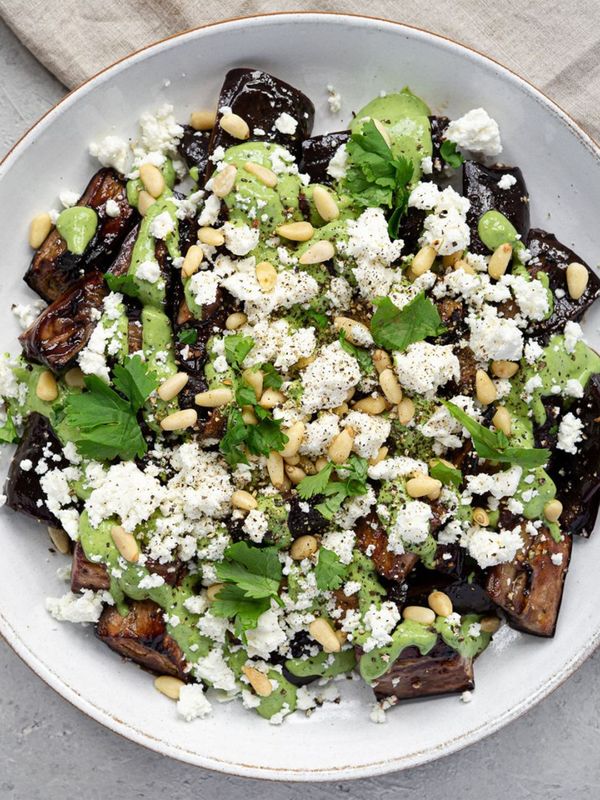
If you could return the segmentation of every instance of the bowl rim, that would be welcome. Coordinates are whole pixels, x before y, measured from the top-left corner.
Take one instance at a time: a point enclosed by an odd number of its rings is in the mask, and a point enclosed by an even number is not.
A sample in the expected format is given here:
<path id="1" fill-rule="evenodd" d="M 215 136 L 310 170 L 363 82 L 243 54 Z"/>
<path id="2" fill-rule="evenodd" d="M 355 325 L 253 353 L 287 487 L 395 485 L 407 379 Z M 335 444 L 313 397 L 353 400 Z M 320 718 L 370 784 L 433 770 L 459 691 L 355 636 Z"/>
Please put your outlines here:
<path id="1" fill-rule="evenodd" d="M 184 763 L 219 773 L 272 781 L 312 782 L 331 780 L 354 780 L 400 771 L 421 765 L 456 752 L 490 735 L 524 714 L 566 681 L 600 645 L 600 628 L 592 634 L 585 646 L 571 657 L 563 667 L 554 673 L 548 682 L 527 698 L 492 720 L 484 722 L 468 732 L 438 745 L 434 748 L 356 766 L 351 764 L 333 768 L 298 769 L 260 766 L 204 756 L 185 748 L 167 743 L 98 707 L 67 683 L 37 654 L 28 647 L 0 609 L 0 636 L 23 662 L 54 691 L 78 710 L 118 735 L 161 755 L 165 755 Z M 407 31 L 418 38 L 439 40 L 454 49 L 468 52 L 471 57 L 492 64 L 515 84 L 523 86 L 538 102 L 559 117 L 586 148 L 600 161 L 600 146 L 567 111 L 532 83 L 493 57 L 452 38 L 415 25 L 372 15 L 308 10 L 304 11 L 280 11 L 232 17 L 192 27 L 150 43 L 112 62 L 69 91 L 34 122 L 13 144 L 0 161 L 0 181 L 29 139 L 34 136 L 38 128 L 52 123 L 53 118 L 94 88 L 102 76 L 113 71 L 118 72 L 150 51 L 157 50 L 168 43 L 214 29 L 248 23 L 258 24 L 280 18 L 288 18 L 292 22 L 299 17 L 317 22 L 321 16 L 356 25 L 376 22 L 395 29 Z"/>

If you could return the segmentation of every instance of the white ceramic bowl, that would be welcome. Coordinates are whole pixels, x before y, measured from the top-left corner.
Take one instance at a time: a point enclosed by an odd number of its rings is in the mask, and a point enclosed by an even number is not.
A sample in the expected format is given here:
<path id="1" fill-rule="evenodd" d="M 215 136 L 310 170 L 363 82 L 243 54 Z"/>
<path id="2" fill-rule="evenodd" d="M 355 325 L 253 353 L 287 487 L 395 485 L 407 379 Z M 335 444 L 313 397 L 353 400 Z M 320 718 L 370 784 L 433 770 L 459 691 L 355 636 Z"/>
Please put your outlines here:
<path id="1" fill-rule="evenodd" d="M 230 21 L 176 36 L 133 55 L 98 75 L 57 105 L 19 142 L 0 167 L 1 220 L 0 225 L 2 349 L 16 349 L 17 326 L 10 318 L 10 302 L 31 297 L 21 279 L 31 254 L 26 244 L 28 221 L 34 213 L 55 206 L 59 189 L 81 189 L 97 166 L 87 154 L 87 142 L 108 132 L 132 132 L 139 113 L 169 100 L 183 121 L 194 108 L 214 104 L 225 71 L 232 66 L 258 66 L 305 90 L 317 106 L 316 131 L 342 129 L 353 111 L 379 92 L 408 85 L 438 112 L 457 115 L 481 104 L 499 121 L 505 147 L 502 160 L 522 166 L 531 195 L 532 222 L 552 231 L 593 264 L 598 252 L 597 210 L 600 206 L 600 161 L 597 147 L 561 110 L 517 76 L 479 54 L 440 37 L 394 23 L 342 15 L 288 14 Z M 55 623 L 44 610 L 44 597 L 66 591 L 54 573 L 65 558 L 49 554 L 45 531 L 7 510 L 0 515 L 3 572 L 0 584 L 0 632 L 38 675 L 77 707 L 116 732 L 161 753 L 200 766 L 239 775 L 275 779 L 314 780 L 353 778 L 399 770 L 448 754 L 492 732 L 524 712 L 566 678 L 592 651 L 600 639 L 597 569 L 600 558 L 600 532 L 588 542 L 577 540 L 557 634 L 551 642 L 520 635 L 506 629 L 475 664 L 477 691 L 468 706 L 455 697 L 405 704 L 389 713 L 386 725 L 369 722 L 370 691 L 356 682 L 344 686 L 344 702 L 316 712 L 310 719 L 297 714 L 276 728 L 234 703 L 216 708 L 213 718 L 188 724 L 177 718 L 174 705 L 153 689 L 151 676 L 124 662 L 96 639 L 91 628 Z M 340 116 L 328 113 L 326 87 L 332 82 L 344 98 Z M 600 316 L 597 309 L 586 325 L 591 341 Z"/>

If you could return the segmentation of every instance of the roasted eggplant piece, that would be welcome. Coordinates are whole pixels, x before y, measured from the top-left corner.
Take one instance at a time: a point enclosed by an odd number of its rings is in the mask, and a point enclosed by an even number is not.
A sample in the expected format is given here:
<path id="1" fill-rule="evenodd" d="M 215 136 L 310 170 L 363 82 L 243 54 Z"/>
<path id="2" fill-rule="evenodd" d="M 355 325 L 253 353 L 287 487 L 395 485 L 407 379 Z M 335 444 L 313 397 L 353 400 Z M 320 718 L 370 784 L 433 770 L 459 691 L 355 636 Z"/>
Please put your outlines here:
<path id="1" fill-rule="evenodd" d="M 71 571 L 71 591 L 78 592 L 88 589 L 95 591 L 106 590 L 110 589 L 110 578 L 107 570 L 104 564 L 92 562 L 86 558 L 83 548 L 78 541 L 74 548 Z"/>
<path id="2" fill-rule="evenodd" d="M 576 401 L 569 408 L 583 423 L 582 438 L 576 454 L 570 454 L 555 448 L 547 470 L 557 485 L 557 493 L 564 509 L 560 519 L 561 528 L 564 532 L 589 537 L 594 528 L 600 505 L 600 375 L 596 374 L 590 378 L 582 398 Z"/>
<path id="3" fill-rule="evenodd" d="M 389 580 L 402 582 L 419 561 L 419 556 L 412 553 L 396 554 L 388 550 L 388 539 L 387 535 L 381 526 L 376 516 L 372 514 L 359 520 L 356 525 L 356 545 L 364 554 L 368 551 L 377 572 L 385 578 Z"/>
<path id="4" fill-rule="evenodd" d="M 407 578 L 407 588 L 405 604 L 427 606 L 429 594 L 436 590 L 442 591 L 450 597 L 454 610 L 460 614 L 472 613 L 481 614 L 488 614 L 493 612 L 495 607 L 485 590 L 484 585 L 486 579 L 485 575 L 471 559 L 463 560 L 461 574 L 450 572 L 445 573 L 429 570 L 418 564 Z"/>
<path id="5" fill-rule="evenodd" d="M 55 372 L 59 372 L 70 366 L 87 343 L 97 322 L 97 313 L 101 308 L 103 299 L 107 292 L 103 277 L 100 273 L 94 272 L 82 277 L 61 296 L 45 309 L 30 327 L 19 336 L 24 354 L 28 359 L 43 364 Z"/>
<path id="6" fill-rule="evenodd" d="M 62 523 L 46 507 L 46 496 L 41 487 L 41 476 L 34 468 L 44 459 L 49 462 L 48 466 L 52 469 L 65 469 L 69 463 L 64 456 L 62 446 L 46 417 L 36 412 L 32 412 L 27 419 L 22 438 L 16 450 L 11 463 L 4 489 L 7 506 L 47 525 L 60 528 Z M 29 461 L 33 467 L 27 470 L 21 465 Z"/>
<path id="7" fill-rule="evenodd" d="M 486 589 L 493 602 L 505 611 L 510 625 L 518 630 L 542 637 L 550 637 L 554 635 L 563 592 L 564 583 L 569 564 L 572 545 L 571 536 L 565 536 L 561 542 L 555 542 L 547 529 L 542 527 L 535 537 L 523 530 L 524 547 L 517 554 L 513 561 L 490 568 L 486 583 Z M 553 563 L 552 556 L 557 560 L 562 557 L 560 563 Z"/>
<path id="8" fill-rule="evenodd" d="M 315 507 L 320 499 L 303 500 L 295 494 L 289 497 L 289 501 L 288 525 L 291 535 L 295 539 L 305 535 L 312 535 L 319 534 L 327 528 L 329 523 Z"/>
<path id="9" fill-rule="evenodd" d="M 478 233 L 478 222 L 483 214 L 491 210 L 497 210 L 509 219 L 523 239 L 527 237 L 530 221 L 528 194 L 521 170 L 517 167 L 487 167 L 475 161 L 466 161 L 463 166 L 463 195 L 469 199 L 471 205 L 467 215 L 467 221 L 471 234 L 470 251 L 486 255 L 489 251 L 480 239 Z M 500 189 L 498 182 L 505 174 L 516 178 L 516 183 L 507 189 Z"/>
<path id="10" fill-rule="evenodd" d="M 412 699 L 461 692 L 474 689 L 473 659 L 462 656 L 439 637 L 437 642 L 427 655 L 421 655 L 416 647 L 406 648 L 388 670 L 372 684 L 377 700 L 394 697 L 398 700 Z"/>
<path id="11" fill-rule="evenodd" d="M 309 174 L 312 183 L 333 184 L 334 178 L 327 173 L 329 163 L 341 145 L 346 144 L 350 137 L 350 131 L 340 131 L 326 134 L 305 139 L 302 143 L 302 151 L 299 172 Z"/>
<path id="12" fill-rule="evenodd" d="M 127 201 L 125 181 L 112 169 L 103 168 L 93 176 L 77 204 L 94 209 L 98 216 L 98 226 L 95 234 L 82 256 L 67 251 L 66 243 L 56 229 L 52 230 L 35 254 L 24 279 L 29 286 L 48 302 L 52 302 L 63 295 L 83 274 L 93 270 L 104 271 L 115 257 L 123 240 L 139 218 L 137 211 L 129 205 Z M 113 218 L 106 214 L 106 204 L 107 200 L 114 200 L 119 206 L 120 214 Z"/>
<path id="13" fill-rule="evenodd" d="M 109 606 L 105 608 L 96 626 L 96 635 L 111 648 L 127 659 L 134 661 L 149 671 L 162 675 L 172 675 L 184 681 L 189 681 L 189 674 L 185 672 L 185 657 L 179 645 L 167 632 L 162 609 L 152 601 L 133 601 L 126 616 L 122 616 L 116 608 Z"/>
<path id="14" fill-rule="evenodd" d="M 198 131 L 188 125 L 183 125 L 184 132 L 177 146 L 177 150 L 184 160 L 189 169 L 196 168 L 199 176 L 203 176 L 208 165 L 209 145 L 211 134 L 211 130 L 203 131 Z"/>
<path id="15" fill-rule="evenodd" d="M 219 96 L 218 109 L 226 107 L 246 121 L 249 127 L 251 140 L 275 142 L 290 150 L 297 158 L 300 153 L 300 146 L 303 140 L 310 136 L 314 119 L 314 105 L 302 92 L 273 76 L 260 70 L 247 68 L 237 68 L 229 71 L 226 76 Z M 225 131 L 218 123 L 221 115 L 219 111 L 217 125 L 213 128 L 209 149 L 211 155 L 217 147 L 227 148 L 241 143 Z M 283 134 L 276 126 L 276 122 L 282 113 L 287 113 L 296 120 L 297 126 L 293 134 Z M 209 160 L 207 174 L 212 171 L 212 164 Z"/>
<path id="16" fill-rule="evenodd" d="M 554 235 L 539 229 L 531 229 L 527 241 L 527 247 L 532 256 L 526 266 L 533 278 L 540 272 L 548 274 L 550 287 L 554 296 L 554 311 L 548 319 L 531 323 L 533 334 L 549 334 L 561 331 L 568 320 L 577 321 L 600 295 L 600 279 L 588 265 L 573 251 L 558 241 Z M 568 264 L 575 261 L 583 264 L 588 267 L 589 275 L 588 286 L 579 300 L 573 300 L 567 291 L 566 270 Z M 558 288 L 565 294 L 561 298 L 555 294 Z"/>
<path id="17" fill-rule="evenodd" d="M 441 156 L 441 149 L 444 139 L 444 135 L 449 123 L 449 119 L 444 116 L 429 116 L 432 144 L 432 163 L 433 175 L 441 175 L 444 169 L 445 163 Z M 422 179 L 426 180 L 429 176 L 425 175 Z"/>

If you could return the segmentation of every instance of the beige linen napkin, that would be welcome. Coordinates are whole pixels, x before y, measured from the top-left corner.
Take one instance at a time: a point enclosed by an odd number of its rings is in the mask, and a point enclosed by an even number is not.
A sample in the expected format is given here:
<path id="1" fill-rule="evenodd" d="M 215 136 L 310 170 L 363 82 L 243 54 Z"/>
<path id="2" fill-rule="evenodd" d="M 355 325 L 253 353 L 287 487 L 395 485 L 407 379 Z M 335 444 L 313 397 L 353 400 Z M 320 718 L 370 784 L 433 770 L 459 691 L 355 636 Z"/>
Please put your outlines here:
<path id="1" fill-rule="evenodd" d="M 265 0 L 231 0 L 225 3 L 214 0 L 39 0 L 0 0 L 0 14 L 21 40 L 43 64 L 70 88 L 119 58 L 147 44 L 180 31 L 224 18 L 276 11 L 318 10 L 368 14 L 404 22 L 446 35 L 490 55 L 533 82 L 576 118 L 592 135 L 600 139 L 600 0 L 440 0 L 369 0 L 336 0 L 320 3 L 284 0 L 276 4 Z"/>

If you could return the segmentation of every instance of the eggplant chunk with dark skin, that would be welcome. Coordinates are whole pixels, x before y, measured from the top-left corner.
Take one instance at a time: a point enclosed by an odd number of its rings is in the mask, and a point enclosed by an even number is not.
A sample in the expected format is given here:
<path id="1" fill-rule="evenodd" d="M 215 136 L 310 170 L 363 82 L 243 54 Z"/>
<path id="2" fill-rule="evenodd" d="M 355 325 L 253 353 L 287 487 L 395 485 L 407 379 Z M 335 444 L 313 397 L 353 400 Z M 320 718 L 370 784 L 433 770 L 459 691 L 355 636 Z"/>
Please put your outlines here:
<path id="1" fill-rule="evenodd" d="M 470 252 L 488 255 L 489 251 L 480 239 L 478 233 L 478 221 L 486 211 L 495 210 L 505 215 L 525 241 L 530 226 L 529 198 L 521 170 L 517 167 L 503 167 L 497 166 L 487 167 L 475 161 L 466 161 L 463 166 L 463 194 L 470 202 L 470 207 L 467 213 L 467 221 L 471 235 Z M 515 178 L 516 182 L 506 190 L 499 187 L 498 183 L 505 174 Z"/>
<path id="2" fill-rule="evenodd" d="M 388 580 L 403 581 L 419 561 L 419 557 L 412 553 L 396 554 L 388 549 L 388 537 L 374 514 L 368 517 L 362 518 L 356 524 L 356 546 L 364 553 L 368 552 L 377 572 Z"/>
<path id="3" fill-rule="evenodd" d="M 445 163 L 441 156 L 441 148 L 444 141 L 444 135 L 449 123 L 449 118 L 442 116 L 429 116 L 432 145 L 432 174 L 437 176 L 442 174 L 444 169 Z M 428 176 L 424 175 L 421 180 L 427 180 Z"/>
<path id="4" fill-rule="evenodd" d="M 133 661 L 153 673 L 178 677 L 183 681 L 189 681 L 189 674 L 184 671 L 186 663 L 183 652 L 175 640 L 167 632 L 163 610 L 152 601 L 133 601 L 126 616 L 122 616 L 114 606 L 106 606 L 96 626 L 96 635 L 112 649 L 125 658 Z"/>
<path id="5" fill-rule="evenodd" d="M 68 251 L 65 241 L 54 227 L 35 254 L 24 278 L 25 282 L 47 302 L 51 302 L 63 295 L 83 274 L 94 270 L 105 271 L 118 252 L 121 244 L 127 234 L 139 219 L 138 212 L 127 203 L 126 183 L 114 170 L 103 168 L 92 177 L 77 205 L 92 208 L 98 214 L 98 225 L 95 233 L 83 254 L 77 255 Z M 106 204 L 109 199 L 115 201 L 119 207 L 119 214 L 114 217 L 106 215 Z"/>
<path id="6" fill-rule="evenodd" d="M 548 319 L 530 323 L 533 336 L 562 332 L 566 322 L 579 320 L 600 295 L 600 279 L 588 265 L 572 250 L 558 241 L 554 235 L 539 229 L 531 229 L 527 241 L 527 247 L 531 254 L 531 259 L 525 264 L 532 278 L 540 272 L 547 274 L 549 279 L 549 285 L 554 297 L 554 305 L 552 314 Z M 567 291 L 566 270 L 570 262 L 579 262 L 588 268 L 589 278 L 585 293 L 577 300 L 572 299 Z M 564 292 L 563 296 L 556 296 L 557 288 Z"/>
<path id="7" fill-rule="evenodd" d="M 203 176 L 208 165 L 209 145 L 211 134 L 211 130 L 199 131 L 188 125 L 183 125 L 184 132 L 177 146 L 178 153 L 181 155 L 189 169 L 196 168 L 199 176 Z"/>
<path id="8" fill-rule="evenodd" d="M 227 72 L 219 97 L 218 108 L 227 107 L 247 123 L 250 131 L 250 140 L 278 143 L 298 157 L 302 141 L 311 135 L 314 118 L 314 106 L 311 100 L 299 90 L 269 74 L 256 69 L 244 68 L 236 68 Z M 227 148 L 241 143 L 220 127 L 219 121 L 223 115 L 219 112 L 216 125 L 213 130 L 210 142 L 209 153 L 213 153 L 217 147 Z M 293 134 L 285 134 L 276 128 L 276 122 L 282 113 L 287 113 L 296 120 L 297 126 Z M 207 175 L 215 166 L 209 160 Z M 264 132 L 257 135 L 257 129 Z"/>
<path id="9" fill-rule="evenodd" d="M 437 642 L 427 655 L 421 655 L 416 647 L 406 648 L 391 666 L 388 671 L 373 682 L 373 689 L 378 700 L 394 697 L 398 700 L 404 700 L 470 691 L 474 688 L 473 658 L 463 656 L 438 638 Z"/>
<path id="10" fill-rule="evenodd" d="M 501 564 L 489 569 L 486 584 L 488 595 L 495 604 L 504 610 L 511 627 L 524 632 L 542 637 L 552 637 L 555 632 L 572 545 L 572 537 L 566 536 L 559 542 L 555 542 L 547 528 L 542 527 L 535 537 L 522 531 L 524 545 L 512 562 Z M 561 557 L 560 563 L 553 563 L 552 556 L 556 561 Z"/>
<path id="11" fill-rule="evenodd" d="M 44 459 L 51 469 L 65 469 L 69 464 L 63 453 L 63 447 L 46 417 L 34 411 L 28 417 L 21 440 L 12 459 L 4 489 L 7 506 L 47 525 L 60 528 L 62 523 L 46 507 L 46 496 L 41 487 L 41 476 L 34 468 Z M 33 468 L 27 470 L 23 468 L 22 463 L 32 462 Z M 43 454 L 51 454 L 49 458 Z"/>
<path id="12" fill-rule="evenodd" d="M 101 308 L 107 289 L 102 275 L 96 272 L 84 276 L 45 309 L 29 328 L 20 335 L 19 339 L 25 356 L 32 361 L 43 364 L 55 372 L 61 372 L 73 364 L 81 350 L 85 347 L 97 323 L 97 313 Z"/>
<path id="13" fill-rule="evenodd" d="M 305 139 L 302 143 L 302 152 L 299 167 L 299 172 L 310 176 L 312 183 L 332 184 L 335 180 L 327 171 L 330 162 L 341 145 L 348 143 L 350 136 L 350 131 L 340 131 L 312 137 Z"/>

